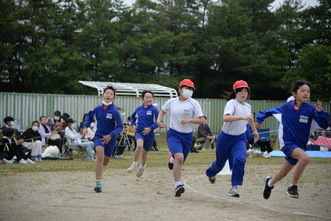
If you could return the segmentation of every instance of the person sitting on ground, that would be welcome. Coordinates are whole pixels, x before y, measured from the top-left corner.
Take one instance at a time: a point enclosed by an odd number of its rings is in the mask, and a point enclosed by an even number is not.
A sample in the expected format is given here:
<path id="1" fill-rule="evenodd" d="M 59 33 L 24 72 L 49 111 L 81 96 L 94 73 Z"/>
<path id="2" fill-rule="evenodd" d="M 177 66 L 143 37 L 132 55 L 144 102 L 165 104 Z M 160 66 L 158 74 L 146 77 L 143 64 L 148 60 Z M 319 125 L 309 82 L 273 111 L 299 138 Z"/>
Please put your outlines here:
<path id="1" fill-rule="evenodd" d="M 38 131 L 39 127 L 40 126 L 38 121 L 33 121 L 31 127 L 24 131 L 22 135 L 22 139 L 24 139 L 23 145 L 28 149 L 31 150 L 31 156 L 33 161 L 42 161 L 42 145 L 41 136 Z"/>
<path id="2" fill-rule="evenodd" d="M 15 141 L 15 129 L 11 128 L 7 128 L 3 133 L 3 138 L 1 139 L 1 143 L 4 147 L 4 152 L 7 154 L 6 160 L 9 161 L 13 160 L 13 157 L 16 156 L 16 161 L 21 164 L 27 164 L 29 163 L 34 164 L 35 162 L 28 158 L 23 151 L 21 145 L 18 145 L 17 141 Z"/>
<path id="3" fill-rule="evenodd" d="M 273 150 L 271 146 L 271 140 L 265 137 L 260 136 L 258 141 L 256 143 L 257 146 L 260 147 L 260 148 L 262 155 L 263 158 L 271 158 L 271 156 L 270 154 Z M 247 127 L 246 133 L 247 139 L 247 145 L 253 145 L 254 141 L 254 137 L 252 136 L 251 129 L 248 124 Z M 266 152 L 268 153 L 265 153 Z"/>
<path id="4" fill-rule="evenodd" d="M 93 154 L 93 148 L 94 144 L 92 141 L 88 141 L 84 142 L 81 141 L 82 135 L 76 132 L 76 131 L 73 127 L 73 123 L 75 122 L 72 118 L 68 118 L 66 121 L 67 128 L 66 126 L 65 131 L 65 135 L 67 139 L 70 146 L 79 146 L 85 149 L 87 154 L 87 159 L 91 161 L 96 161 Z"/>
<path id="5" fill-rule="evenodd" d="M 214 149 L 215 145 L 214 146 L 216 136 L 213 134 L 210 128 L 207 124 L 208 123 L 203 123 L 205 124 L 200 124 L 198 127 L 197 139 L 196 142 L 202 144 L 200 143 L 205 143 L 204 148 L 208 150 L 211 144 L 211 148 Z M 202 116 L 206 119 L 204 120 L 207 120 L 207 117 L 206 116 Z"/>

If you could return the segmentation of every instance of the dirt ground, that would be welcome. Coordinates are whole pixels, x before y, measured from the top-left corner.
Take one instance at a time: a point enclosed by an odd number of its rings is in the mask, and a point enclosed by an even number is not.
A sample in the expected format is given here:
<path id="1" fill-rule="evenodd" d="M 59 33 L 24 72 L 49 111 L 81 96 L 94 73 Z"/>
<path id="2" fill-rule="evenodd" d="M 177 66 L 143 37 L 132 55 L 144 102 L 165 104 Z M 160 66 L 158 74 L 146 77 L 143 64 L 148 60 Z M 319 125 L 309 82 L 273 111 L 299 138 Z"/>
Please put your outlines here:
<path id="1" fill-rule="evenodd" d="M 1 177 L 0 182 L 1 195 L 0 206 L 0 220 L 152 220 L 266 220 L 270 221 L 277 220 L 314 220 L 331 220 L 331 164 L 310 164 L 302 178 L 299 188 L 300 199 L 293 199 L 286 196 L 285 190 L 291 182 L 292 173 L 275 187 L 269 200 L 265 200 L 262 196 L 263 180 L 266 175 L 272 175 L 280 168 L 280 164 L 254 165 L 247 164 L 244 185 L 239 188 L 240 198 L 232 198 L 227 195 L 230 188 L 230 175 L 218 175 L 215 184 L 210 184 L 204 173 L 208 165 L 188 166 L 184 167 L 183 175 L 186 191 L 181 197 L 174 197 L 172 173 L 167 167 L 147 168 L 142 178 L 137 178 L 134 173 L 128 174 L 125 169 L 112 169 L 110 164 L 104 171 L 103 184 L 103 193 L 97 193 L 93 192 L 94 182 L 94 172 L 47 172 L 17 173 Z"/>

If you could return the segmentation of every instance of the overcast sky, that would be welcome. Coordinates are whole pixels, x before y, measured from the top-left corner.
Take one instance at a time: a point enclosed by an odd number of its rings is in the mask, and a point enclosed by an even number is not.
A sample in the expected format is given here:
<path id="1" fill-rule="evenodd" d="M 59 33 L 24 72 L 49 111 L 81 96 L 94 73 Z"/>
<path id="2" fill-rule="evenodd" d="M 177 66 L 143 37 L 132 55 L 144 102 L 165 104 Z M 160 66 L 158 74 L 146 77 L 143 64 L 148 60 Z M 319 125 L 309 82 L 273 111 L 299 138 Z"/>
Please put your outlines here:
<path id="1" fill-rule="evenodd" d="M 306 5 L 306 7 L 313 6 L 314 6 L 318 5 L 318 1 L 316 0 L 302 0 L 302 3 Z M 276 7 L 279 7 L 280 5 L 284 0 L 275 0 L 273 4 L 272 5 Z M 130 5 L 131 5 L 136 1 L 134 0 L 123 0 L 125 4 Z"/>

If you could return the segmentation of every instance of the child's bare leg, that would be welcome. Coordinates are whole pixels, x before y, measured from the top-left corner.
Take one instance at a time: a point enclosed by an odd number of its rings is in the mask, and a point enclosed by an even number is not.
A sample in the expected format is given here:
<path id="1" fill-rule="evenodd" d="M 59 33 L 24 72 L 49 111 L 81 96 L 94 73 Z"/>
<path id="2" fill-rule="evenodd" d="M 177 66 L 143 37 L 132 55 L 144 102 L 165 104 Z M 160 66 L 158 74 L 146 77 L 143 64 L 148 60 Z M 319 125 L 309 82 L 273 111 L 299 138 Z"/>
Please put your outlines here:
<path id="1" fill-rule="evenodd" d="M 104 148 L 101 146 L 97 146 L 96 149 L 97 156 L 96 167 L 96 180 L 101 180 L 102 176 L 102 169 L 104 161 L 105 156 L 104 155 Z"/>
<path id="2" fill-rule="evenodd" d="M 296 148 L 293 152 L 291 157 L 295 159 L 298 159 L 299 161 L 296 166 L 296 167 L 292 181 L 292 184 L 297 185 L 299 180 L 303 173 L 306 167 L 309 163 L 310 162 L 310 158 L 308 154 L 300 148 Z"/>
<path id="3" fill-rule="evenodd" d="M 295 166 L 290 164 L 285 160 L 283 163 L 283 164 L 279 172 L 271 179 L 270 184 L 271 185 L 273 185 L 284 178 L 291 170 L 291 169 Z"/>

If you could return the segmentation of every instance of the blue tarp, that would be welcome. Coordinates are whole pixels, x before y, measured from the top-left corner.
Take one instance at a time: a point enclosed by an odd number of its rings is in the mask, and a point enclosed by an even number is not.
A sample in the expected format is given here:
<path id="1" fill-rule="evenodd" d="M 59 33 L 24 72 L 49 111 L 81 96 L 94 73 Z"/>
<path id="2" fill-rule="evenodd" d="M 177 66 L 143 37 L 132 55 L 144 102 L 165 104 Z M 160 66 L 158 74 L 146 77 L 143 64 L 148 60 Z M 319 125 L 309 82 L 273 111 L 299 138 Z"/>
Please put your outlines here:
<path id="1" fill-rule="evenodd" d="M 331 158 L 331 151 L 327 151 L 323 152 L 319 151 L 306 151 L 306 152 L 310 157 L 323 158 Z M 273 157 L 285 157 L 285 155 L 282 151 L 278 150 L 275 150 L 270 153 L 270 155 Z M 261 151 L 257 151 L 255 152 L 261 154 Z"/>

